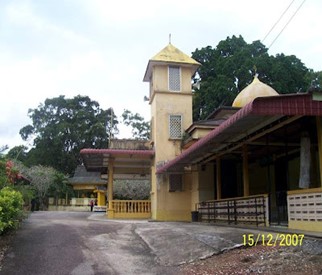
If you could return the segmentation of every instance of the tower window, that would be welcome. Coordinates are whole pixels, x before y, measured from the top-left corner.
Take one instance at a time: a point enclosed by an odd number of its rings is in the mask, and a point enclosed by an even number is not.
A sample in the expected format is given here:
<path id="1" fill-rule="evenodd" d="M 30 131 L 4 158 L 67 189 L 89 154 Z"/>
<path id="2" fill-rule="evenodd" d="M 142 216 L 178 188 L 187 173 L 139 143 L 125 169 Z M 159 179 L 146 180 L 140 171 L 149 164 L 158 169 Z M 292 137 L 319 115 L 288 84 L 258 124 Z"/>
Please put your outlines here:
<path id="1" fill-rule="evenodd" d="M 181 82 L 180 71 L 180 67 L 178 66 L 169 66 L 169 90 L 172 91 L 180 91 L 181 89 Z"/>
<path id="2" fill-rule="evenodd" d="M 182 137 L 182 116 L 180 115 L 170 115 L 169 118 L 169 135 L 170 139 L 181 139 Z"/>

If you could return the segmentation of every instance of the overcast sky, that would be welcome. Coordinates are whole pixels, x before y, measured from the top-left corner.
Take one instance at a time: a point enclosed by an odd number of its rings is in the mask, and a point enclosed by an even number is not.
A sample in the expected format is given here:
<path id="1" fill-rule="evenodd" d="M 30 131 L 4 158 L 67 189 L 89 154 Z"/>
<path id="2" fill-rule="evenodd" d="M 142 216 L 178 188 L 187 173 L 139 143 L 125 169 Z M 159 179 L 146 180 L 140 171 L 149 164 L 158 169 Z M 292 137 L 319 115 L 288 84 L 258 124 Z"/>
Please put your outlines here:
<path id="1" fill-rule="evenodd" d="M 251 0 L 200 0 L 196 1 L 184 0 L 165 0 L 161 1 L 145 0 L 116 0 L 0 0 L 0 90 L 1 96 L 0 119 L 0 146 L 7 145 L 11 147 L 26 143 L 20 139 L 19 130 L 31 122 L 27 114 L 29 108 L 35 108 L 47 98 L 52 98 L 61 95 L 71 98 L 79 94 L 88 96 L 99 103 L 104 110 L 112 106 L 119 117 L 125 108 L 139 113 L 149 120 L 150 108 L 148 103 L 143 101 L 143 97 L 148 94 L 149 84 L 142 82 L 148 60 L 168 44 L 170 32 L 172 36 L 172 44 L 190 56 L 195 49 L 209 46 L 216 47 L 219 42 L 233 35 L 242 35 L 248 44 L 255 40 L 262 40 L 292 1 L 284 0 L 255 1 Z M 318 71 L 322 71 L 322 43 L 321 26 L 322 0 L 306 0 L 295 16 L 269 50 L 269 54 L 283 53 L 287 55 L 296 55 L 307 67 Z M 295 0 L 284 17 L 263 43 L 268 47 L 304 0 Z M 121 127 L 120 137 L 129 137 L 128 132 Z"/>

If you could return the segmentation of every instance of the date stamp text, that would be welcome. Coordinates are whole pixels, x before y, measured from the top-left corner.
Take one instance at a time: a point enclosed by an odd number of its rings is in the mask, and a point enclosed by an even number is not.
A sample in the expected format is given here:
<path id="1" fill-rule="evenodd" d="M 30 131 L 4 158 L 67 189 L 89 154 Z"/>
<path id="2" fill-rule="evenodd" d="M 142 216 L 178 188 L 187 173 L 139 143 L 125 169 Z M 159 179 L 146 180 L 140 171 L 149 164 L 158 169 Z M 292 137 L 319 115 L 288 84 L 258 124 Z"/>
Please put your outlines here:
<path id="1" fill-rule="evenodd" d="M 284 234 L 278 233 L 274 234 L 268 233 L 259 233 L 257 234 L 244 234 L 242 235 L 243 241 L 243 245 L 246 246 L 255 246 L 259 245 L 266 246 L 288 246 L 286 247 L 295 246 L 302 246 L 304 237 L 304 234 Z"/>

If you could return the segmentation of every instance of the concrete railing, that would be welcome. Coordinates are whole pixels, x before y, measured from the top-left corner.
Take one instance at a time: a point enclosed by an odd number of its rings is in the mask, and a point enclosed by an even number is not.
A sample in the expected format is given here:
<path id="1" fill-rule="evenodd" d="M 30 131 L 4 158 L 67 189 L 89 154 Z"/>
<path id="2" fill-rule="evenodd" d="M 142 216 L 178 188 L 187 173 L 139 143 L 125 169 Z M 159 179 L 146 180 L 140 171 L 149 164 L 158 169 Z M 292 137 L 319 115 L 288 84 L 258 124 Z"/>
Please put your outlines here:
<path id="1" fill-rule="evenodd" d="M 74 206 L 88 206 L 90 203 L 91 198 L 72 198 L 70 202 L 71 205 Z"/>
<path id="2" fill-rule="evenodd" d="M 288 205 L 288 216 L 289 228 L 302 230 L 315 231 L 322 232 L 322 188 L 313 188 L 311 189 L 304 189 L 300 190 L 288 191 L 287 199 Z"/>
<path id="3" fill-rule="evenodd" d="M 149 200 L 113 200 L 112 203 L 112 209 L 114 213 L 113 217 L 109 217 L 112 218 L 130 218 L 128 219 L 134 218 L 132 219 L 138 218 L 143 219 L 150 218 L 151 216 L 151 201 Z"/>

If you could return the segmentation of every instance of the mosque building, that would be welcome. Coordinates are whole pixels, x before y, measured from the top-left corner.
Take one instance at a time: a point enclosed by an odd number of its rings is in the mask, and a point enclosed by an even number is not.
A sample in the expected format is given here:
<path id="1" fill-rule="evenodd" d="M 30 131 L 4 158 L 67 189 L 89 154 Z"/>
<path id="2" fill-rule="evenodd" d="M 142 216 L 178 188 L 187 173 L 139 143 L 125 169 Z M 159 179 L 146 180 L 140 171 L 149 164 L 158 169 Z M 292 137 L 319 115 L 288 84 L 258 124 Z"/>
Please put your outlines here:
<path id="1" fill-rule="evenodd" d="M 87 171 L 99 171 L 108 181 L 107 188 L 108 206 L 106 211 L 108 218 L 147 218 L 158 221 L 194 221 L 235 224 L 248 223 L 259 226 L 282 225 L 295 229 L 322 231 L 322 95 L 316 92 L 297 94 L 280 94 L 269 86 L 263 83 L 255 76 L 253 82 L 238 94 L 231 106 L 222 106 L 212 112 L 205 121 L 192 122 L 192 104 L 193 94 L 191 82 L 192 77 L 201 64 L 196 61 L 169 43 L 168 45 L 148 61 L 143 80 L 149 83 L 149 102 L 151 110 L 151 138 L 147 143 L 117 140 L 107 149 L 82 149 L 81 154 Z M 151 198 L 146 201 L 121 201 L 113 199 L 113 182 L 115 178 L 136 178 L 140 176 L 151 178 Z"/>

